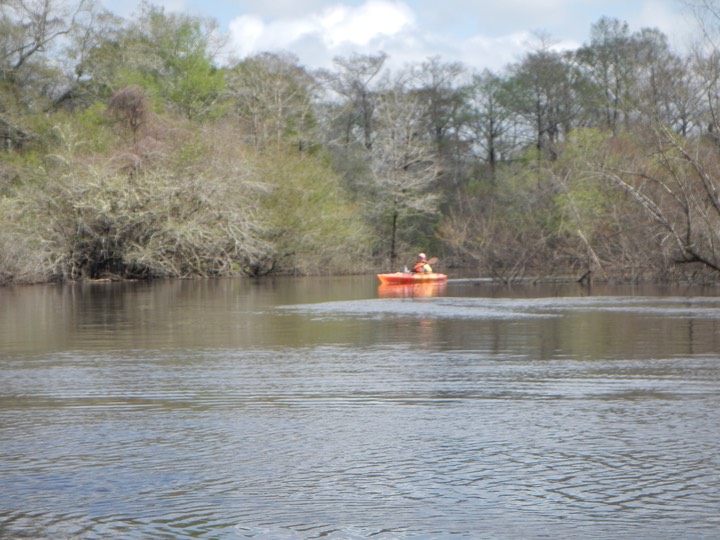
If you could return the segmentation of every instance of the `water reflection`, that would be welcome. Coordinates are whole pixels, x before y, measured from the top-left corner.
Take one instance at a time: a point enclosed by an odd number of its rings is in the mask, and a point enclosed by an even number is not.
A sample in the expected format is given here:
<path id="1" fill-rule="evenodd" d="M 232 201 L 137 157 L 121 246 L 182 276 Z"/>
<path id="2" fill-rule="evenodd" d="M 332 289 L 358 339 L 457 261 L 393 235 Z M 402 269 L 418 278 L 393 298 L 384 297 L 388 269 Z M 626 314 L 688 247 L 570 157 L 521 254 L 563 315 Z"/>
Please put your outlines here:
<path id="1" fill-rule="evenodd" d="M 32 288 L 0 290 L 0 538 L 253 538 L 257 539 L 438 538 L 712 538 L 718 529 L 720 409 L 720 299 L 700 293 L 664 295 L 565 295 L 534 289 L 531 294 L 452 283 L 440 295 L 382 295 L 372 280 L 326 278 L 257 282 L 236 280 Z"/>

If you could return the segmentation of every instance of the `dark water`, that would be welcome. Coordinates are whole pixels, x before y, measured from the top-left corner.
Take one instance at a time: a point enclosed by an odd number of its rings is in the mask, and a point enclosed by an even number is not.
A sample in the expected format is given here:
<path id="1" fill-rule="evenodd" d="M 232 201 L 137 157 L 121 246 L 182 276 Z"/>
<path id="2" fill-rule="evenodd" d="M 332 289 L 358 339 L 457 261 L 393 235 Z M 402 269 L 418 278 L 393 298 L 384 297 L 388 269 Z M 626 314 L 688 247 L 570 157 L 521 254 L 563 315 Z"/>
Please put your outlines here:
<path id="1" fill-rule="evenodd" d="M 0 538 L 252 538 L 256 539 L 633 538 L 720 538 L 720 302 L 716 289 L 654 288 L 503 287 L 451 282 L 442 290 L 380 291 L 373 277 L 70 285 L 0 289 Z"/>

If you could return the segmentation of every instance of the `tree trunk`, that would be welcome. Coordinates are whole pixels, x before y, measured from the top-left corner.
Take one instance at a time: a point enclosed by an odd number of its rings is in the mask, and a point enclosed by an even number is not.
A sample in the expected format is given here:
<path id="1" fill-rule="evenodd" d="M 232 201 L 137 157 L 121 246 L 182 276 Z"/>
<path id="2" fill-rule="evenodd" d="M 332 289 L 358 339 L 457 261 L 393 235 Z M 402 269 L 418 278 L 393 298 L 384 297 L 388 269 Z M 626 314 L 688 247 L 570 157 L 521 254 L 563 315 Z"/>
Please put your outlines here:
<path id="1" fill-rule="evenodd" d="M 398 212 L 394 211 L 392 216 L 391 239 L 391 243 L 390 260 L 391 268 L 395 268 L 397 258 L 396 247 L 397 224 L 398 218 Z"/>

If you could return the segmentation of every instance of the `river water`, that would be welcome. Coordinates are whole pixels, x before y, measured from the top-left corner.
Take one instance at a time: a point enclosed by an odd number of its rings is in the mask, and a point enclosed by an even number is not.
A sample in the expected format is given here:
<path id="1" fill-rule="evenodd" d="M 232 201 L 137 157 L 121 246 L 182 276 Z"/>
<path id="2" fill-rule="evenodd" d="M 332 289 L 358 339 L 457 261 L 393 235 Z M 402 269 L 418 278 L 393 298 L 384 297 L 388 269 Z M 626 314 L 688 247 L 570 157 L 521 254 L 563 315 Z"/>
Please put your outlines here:
<path id="1" fill-rule="evenodd" d="M 373 277 L 100 283 L 0 288 L 0 538 L 146 539 L 150 538 L 311 539 L 720 538 L 720 299 L 715 288 L 531 286 L 513 288 L 451 280 L 443 289 L 380 289 Z"/>

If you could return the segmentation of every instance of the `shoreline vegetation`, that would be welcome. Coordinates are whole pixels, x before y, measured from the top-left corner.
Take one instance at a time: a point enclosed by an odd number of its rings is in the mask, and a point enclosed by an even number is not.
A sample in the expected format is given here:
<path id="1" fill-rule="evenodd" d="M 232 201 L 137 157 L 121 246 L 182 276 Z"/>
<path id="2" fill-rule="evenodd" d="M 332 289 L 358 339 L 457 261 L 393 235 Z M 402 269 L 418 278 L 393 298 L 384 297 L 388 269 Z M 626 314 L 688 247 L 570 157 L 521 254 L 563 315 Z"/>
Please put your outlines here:
<path id="1" fill-rule="evenodd" d="M 223 39 L 214 21 L 171 13 L 147 3 L 128 21 L 83 0 L 32 3 L 10 0 L 0 5 L 0 209 L 0 285 L 59 282 L 240 276 L 356 274 L 398 269 L 422 250 L 440 257 L 445 273 L 457 268 L 496 283 L 569 281 L 717 283 L 720 270 L 720 121 L 714 113 L 720 105 L 720 52 L 711 45 L 719 22 L 708 1 L 696 4 L 697 24 L 709 41 L 683 55 L 671 49 L 666 36 L 654 29 L 631 30 L 625 22 L 604 17 L 591 27 L 589 41 L 575 51 L 558 51 L 542 37 L 524 57 L 496 73 L 434 57 L 393 71 L 384 53 L 336 58 L 333 69 L 309 70 L 287 51 L 219 62 Z"/>
<path id="2" fill-rule="evenodd" d="M 586 276 L 556 275 L 558 276 L 530 276 L 518 277 L 511 280 L 505 280 L 489 277 L 448 277 L 444 283 L 451 285 L 466 285 L 499 287 L 503 288 L 524 287 L 563 286 L 576 285 L 579 289 L 590 292 L 594 287 L 630 285 L 634 286 L 677 286 L 707 289 L 720 287 L 720 281 L 711 279 L 703 280 L 691 279 L 659 280 L 655 278 L 629 280 L 622 278 L 604 278 L 600 280 L 595 280 Z M 249 279 L 267 279 L 271 276 L 252 277 L 248 276 L 225 276 L 207 277 L 192 276 L 181 278 L 142 278 L 138 279 L 114 277 L 85 278 L 75 281 L 23 283 L 19 282 L 0 285 L 0 288 L 29 287 L 40 285 L 68 285 L 77 284 L 96 285 L 155 281 L 184 280 Z M 275 274 L 271 277 L 286 278 L 299 277 L 318 278 L 338 276 L 374 277 L 376 272 L 371 271 L 354 274 L 309 274 L 305 275 Z M 388 285 L 383 285 L 378 282 L 378 286 L 402 289 L 407 288 L 408 284 Z"/>

